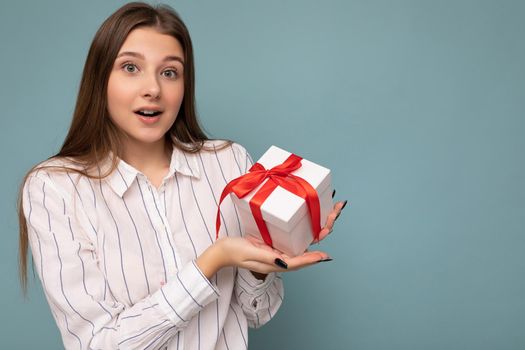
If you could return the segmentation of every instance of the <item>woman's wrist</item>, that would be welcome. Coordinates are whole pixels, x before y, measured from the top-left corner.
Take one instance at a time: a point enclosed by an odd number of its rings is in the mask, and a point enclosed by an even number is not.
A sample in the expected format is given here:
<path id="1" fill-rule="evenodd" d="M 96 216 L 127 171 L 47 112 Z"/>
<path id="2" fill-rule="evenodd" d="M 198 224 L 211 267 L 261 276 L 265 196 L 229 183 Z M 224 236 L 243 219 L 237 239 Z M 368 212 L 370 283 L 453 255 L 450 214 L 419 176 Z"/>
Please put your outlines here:
<path id="1" fill-rule="evenodd" d="M 220 239 L 210 246 L 196 259 L 196 263 L 199 268 L 204 275 L 209 279 L 219 270 L 227 265 L 224 256 L 221 244 L 222 244 Z"/>

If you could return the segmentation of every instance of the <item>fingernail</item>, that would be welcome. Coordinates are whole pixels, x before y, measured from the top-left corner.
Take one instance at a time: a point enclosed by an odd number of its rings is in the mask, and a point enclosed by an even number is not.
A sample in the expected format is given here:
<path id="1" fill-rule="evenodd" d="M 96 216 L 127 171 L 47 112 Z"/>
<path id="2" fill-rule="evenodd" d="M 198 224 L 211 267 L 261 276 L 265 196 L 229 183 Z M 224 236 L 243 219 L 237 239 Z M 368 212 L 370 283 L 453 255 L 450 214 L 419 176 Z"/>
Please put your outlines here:
<path id="1" fill-rule="evenodd" d="M 282 268 L 287 269 L 288 267 L 287 263 L 282 260 L 283 259 L 277 258 L 276 258 L 274 262 L 275 262 L 276 265 Z"/>
<path id="2" fill-rule="evenodd" d="M 341 213 L 342 212 L 339 212 L 334 220 L 334 221 L 337 220 Z"/>
<path id="3" fill-rule="evenodd" d="M 319 260 L 318 262 L 326 262 L 334 260 L 331 258 L 326 258 L 328 259 Z"/>
<path id="4" fill-rule="evenodd" d="M 341 210 L 344 209 L 344 208 L 346 205 L 348 201 L 349 200 L 345 200 L 343 206 L 342 205 Z"/>
<path id="5" fill-rule="evenodd" d="M 332 193 L 332 198 L 334 198 L 336 192 L 335 188 Z"/>

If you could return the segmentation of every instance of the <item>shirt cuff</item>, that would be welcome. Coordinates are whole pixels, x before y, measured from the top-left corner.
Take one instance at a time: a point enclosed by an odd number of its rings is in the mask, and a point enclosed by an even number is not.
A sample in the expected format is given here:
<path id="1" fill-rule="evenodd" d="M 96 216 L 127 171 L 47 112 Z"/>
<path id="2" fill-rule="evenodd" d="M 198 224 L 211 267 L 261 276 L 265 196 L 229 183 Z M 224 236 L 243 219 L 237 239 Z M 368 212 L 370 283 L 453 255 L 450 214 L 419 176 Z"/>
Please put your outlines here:
<path id="1" fill-rule="evenodd" d="M 207 304 L 216 299 L 220 296 L 219 291 L 205 276 L 193 260 L 176 273 L 172 279 L 153 295 L 154 299 L 158 302 L 160 308 L 172 322 L 179 325 L 188 323 L 195 314 L 204 308 Z"/>
<path id="2" fill-rule="evenodd" d="M 273 282 L 277 275 L 278 274 L 274 272 L 268 274 L 264 280 L 260 280 L 255 277 L 248 269 L 238 268 L 238 276 L 239 274 L 238 282 L 241 288 L 250 294 L 259 294 L 267 289 Z"/>

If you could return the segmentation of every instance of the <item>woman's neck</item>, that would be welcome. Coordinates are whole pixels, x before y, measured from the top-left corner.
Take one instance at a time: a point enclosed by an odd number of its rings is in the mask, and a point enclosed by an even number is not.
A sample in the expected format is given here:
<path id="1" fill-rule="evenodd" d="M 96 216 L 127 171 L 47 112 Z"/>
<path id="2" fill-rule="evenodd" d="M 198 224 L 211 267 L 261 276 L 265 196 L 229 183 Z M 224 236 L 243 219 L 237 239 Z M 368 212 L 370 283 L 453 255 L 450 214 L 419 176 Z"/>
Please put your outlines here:
<path id="1" fill-rule="evenodd" d="M 171 157 L 172 145 L 167 143 L 163 137 L 162 139 L 155 143 L 150 144 L 138 143 L 129 140 L 125 144 L 124 150 L 122 158 L 125 162 L 129 164 L 144 174 L 161 172 L 169 168 Z"/>

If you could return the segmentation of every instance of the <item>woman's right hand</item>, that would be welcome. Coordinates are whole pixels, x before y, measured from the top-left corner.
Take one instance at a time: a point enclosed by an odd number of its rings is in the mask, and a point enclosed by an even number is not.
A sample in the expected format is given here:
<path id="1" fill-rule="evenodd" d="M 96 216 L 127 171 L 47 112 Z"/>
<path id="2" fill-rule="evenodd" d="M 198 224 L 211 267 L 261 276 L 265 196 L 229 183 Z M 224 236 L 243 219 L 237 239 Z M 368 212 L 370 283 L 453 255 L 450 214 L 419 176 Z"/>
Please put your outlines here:
<path id="1" fill-rule="evenodd" d="M 196 263 L 207 278 L 211 278 L 219 269 L 229 266 L 234 266 L 247 269 L 253 272 L 264 274 L 275 272 L 282 272 L 300 269 L 316 263 L 329 257 L 326 253 L 318 251 L 307 252 L 302 255 L 295 257 L 290 257 L 266 245 L 248 237 L 225 237 L 219 239 L 207 249 L 197 258 Z M 278 259 L 285 263 L 284 265 L 277 260 Z"/>

